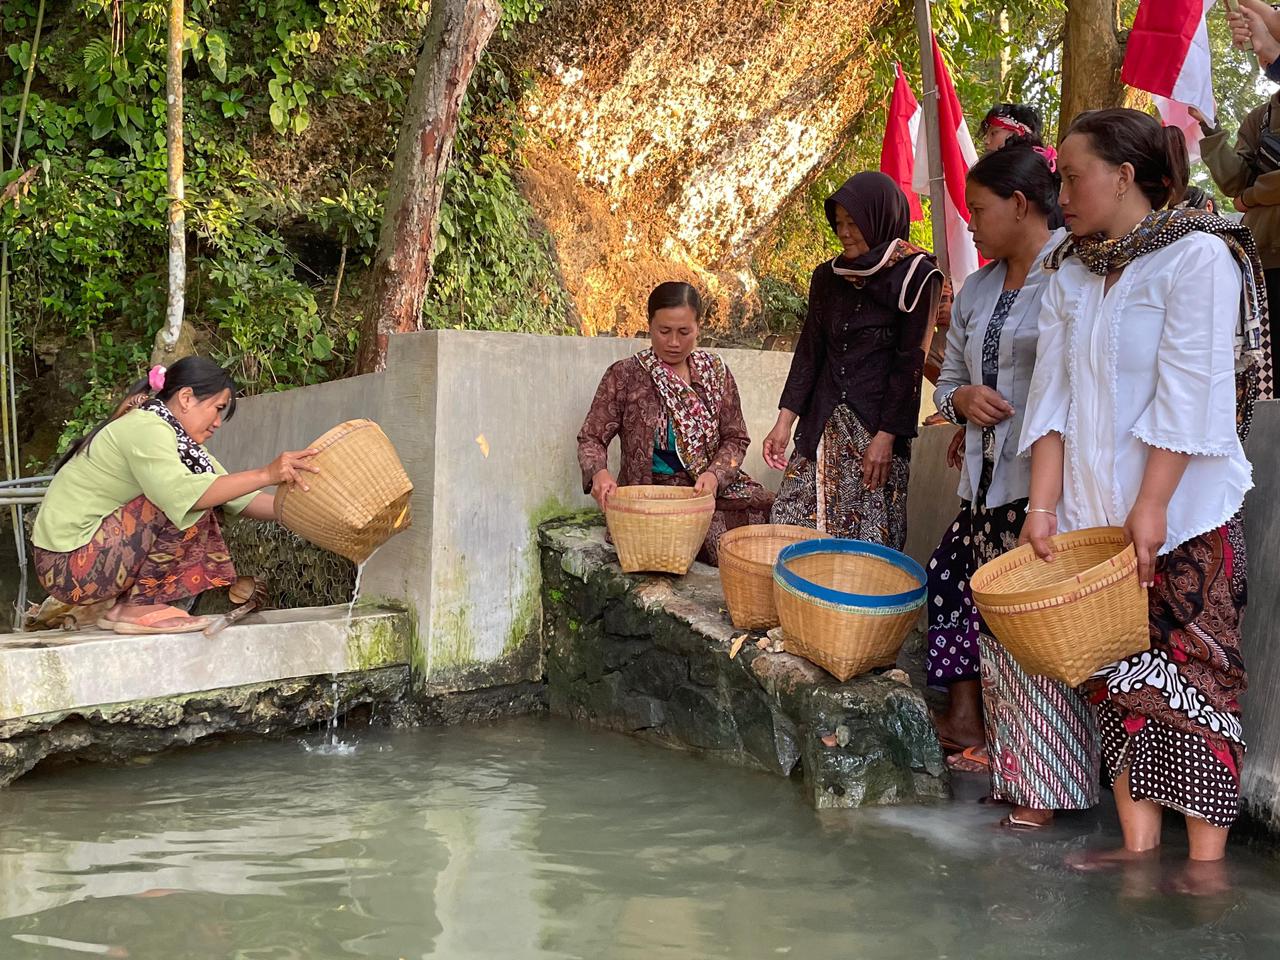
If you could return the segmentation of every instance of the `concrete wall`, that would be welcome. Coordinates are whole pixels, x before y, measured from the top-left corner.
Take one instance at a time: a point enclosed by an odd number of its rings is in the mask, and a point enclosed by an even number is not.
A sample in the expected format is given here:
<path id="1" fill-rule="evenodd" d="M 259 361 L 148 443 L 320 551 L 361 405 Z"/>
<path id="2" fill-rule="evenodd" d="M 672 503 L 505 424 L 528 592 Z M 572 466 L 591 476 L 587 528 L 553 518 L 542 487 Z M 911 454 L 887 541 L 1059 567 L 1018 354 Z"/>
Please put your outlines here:
<path id="1" fill-rule="evenodd" d="M 432 331 L 392 338 L 387 372 L 244 400 L 236 417 L 213 439 L 213 451 L 231 471 L 264 465 L 283 449 L 301 449 L 336 423 L 359 416 L 375 420 L 387 431 L 415 485 L 412 529 L 390 541 L 367 562 L 361 581 L 361 595 L 407 600 L 418 618 L 415 663 L 419 677 L 431 691 L 470 689 L 540 677 L 538 567 L 534 527 L 552 514 L 594 505 L 582 491 L 576 459 L 576 434 L 605 367 L 644 348 L 648 341 L 610 338 L 567 338 L 464 331 Z M 781 475 L 763 465 L 759 441 L 772 425 L 791 354 L 748 350 L 721 350 L 737 381 L 753 443 L 745 469 L 774 490 Z M 950 431 L 930 429 L 915 448 L 912 492 L 912 552 L 925 560 L 953 514 L 954 473 L 944 477 L 942 493 L 933 488 L 943 473 L 940 463 Z"/>
<path id="2" fill-rule="evenodd" d="M 536 634 L 540 620 L 535 525 L 554 513 L 593 505 L 583 493 L 576 458 L 576 434 L 605 367 L 647 346 L 647 341 L 609 338 L 564 338 L 461 331 L 431 331 L 393 338 L 387 372 L 245 400 L 239 413 L 213 440 L 213 450 L 230 471 L 268 463 L 281 449 L 299 449 L 338 422 L 356 417 L 375 419 L 389 435 L 414 483 L 413 528 L 389 542 L 368 561 L 361 582 L 362 595 L 406 599 L 415 610 L 419 640 L 415 664 L 430 691 L 468 689 L 541 676 Z M 790 353 L 722 350 L 739 386 L 753 443 L 745 469 L 773 489 L 781 474 L 764 467 L 758 442 L 775 420 L 777 400 L 790 365 Z"/>
<path id="3" fill-rule="evenodd" d="M 1280 831 L 1280 650 L 1275 641 L 1275 625 L 1280 622 L 1280 514 L 1275 506 L 1280 502 L 1280 401 L 1268 401 L 1257 405 L 1252 431 L 1247 448 L 1254 467 L 1254 487 L 1246 501 L 1245 516 L 1249 582 L 1248 606 L 1244 623 L 1244 652 L 1250 687 L 1243 700 L 1248 751 L 1242 773 L 1242 790 L 1251 813 L 1274 833 Z"/>

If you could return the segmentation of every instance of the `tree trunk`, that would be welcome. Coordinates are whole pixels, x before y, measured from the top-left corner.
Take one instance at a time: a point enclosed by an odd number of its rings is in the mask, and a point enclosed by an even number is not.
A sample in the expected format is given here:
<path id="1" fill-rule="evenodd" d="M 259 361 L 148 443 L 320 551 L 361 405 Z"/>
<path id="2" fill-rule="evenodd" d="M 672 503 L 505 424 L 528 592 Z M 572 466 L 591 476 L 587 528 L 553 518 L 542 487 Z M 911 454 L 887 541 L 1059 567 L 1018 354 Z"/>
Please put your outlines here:
<path id="1" fill-rule="evenodd" d="M 1059 121 L 1059 141 L 1076 115 L 1088 110 L 1136 105 L 1140 97 L 1120 80 L 1120 72 L 1124 56 L 1124 38 L 1120 28 L 1119 0 L 1068 0 L 1063 44 L 1061 109 Z"/>
<path id="2" fill-rule="evenodd" d="M 478 60 L 499 21 L 500 10 L 496 0 L 432 0 L 425 38 L 401 125 L 377 250 L 363 304 L 358 371 L 371 372 L 385 368 L 388 338 L 392 334 L 420 329 L 422 308 L 435 254 L 440 204 L 461 103 Z"/>
<path id="3" fill-rule="evenodd" d="M 184 0 L 169 0 L 167 77 L 168 205 L 169 239 L 168 274 L 168 293 L 165 324 L 157 334 L 153 348 L 152 363 L 168 365 L 191 351 L 190 338 L 183 338 L 186 275 L 184 154 L 183 135 L 183 94 Z"/>

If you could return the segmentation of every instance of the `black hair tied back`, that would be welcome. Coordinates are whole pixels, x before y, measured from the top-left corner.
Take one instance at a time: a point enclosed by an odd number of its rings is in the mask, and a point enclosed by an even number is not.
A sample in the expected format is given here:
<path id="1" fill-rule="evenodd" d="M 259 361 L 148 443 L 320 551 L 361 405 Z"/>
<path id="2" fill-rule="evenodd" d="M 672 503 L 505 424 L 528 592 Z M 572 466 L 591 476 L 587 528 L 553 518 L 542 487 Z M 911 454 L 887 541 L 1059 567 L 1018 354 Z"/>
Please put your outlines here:
<path id="1" fill-rule="evenodd" d="M 1020 192 L 1034 208 L 1046 216 L 1052 228 L 1061 223 L 1061 211 L 1058 200 L 1060 181 L 1051 150 L 1043 147 L 1035 139 L 1022 137 L 1010 139 L 1002 148 L 983 155 L 969 171 L 968 178 L 1002 198 L 1009 199 Z"/>

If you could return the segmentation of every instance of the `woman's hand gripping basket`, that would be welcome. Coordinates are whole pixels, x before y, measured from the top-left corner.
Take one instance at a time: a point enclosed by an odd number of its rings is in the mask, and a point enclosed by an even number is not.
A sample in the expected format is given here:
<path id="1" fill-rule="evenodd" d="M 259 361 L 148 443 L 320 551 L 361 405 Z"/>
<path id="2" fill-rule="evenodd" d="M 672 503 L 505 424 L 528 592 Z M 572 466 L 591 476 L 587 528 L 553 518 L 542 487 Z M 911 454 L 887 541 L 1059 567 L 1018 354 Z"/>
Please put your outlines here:
<path id="1" fill-rule="evenodd" d="M 275 516 L 284 526 L 313 543 L 360 564 L 392 536 L 411 526 L 410 499 L 413 487 L 391 443 L 379 426 L 368 420 L 351 420 L 334 427 L 309 446 L 319 452 L 311 462 L 321 470 L 317 475 L 307 475 L 308 491 L 294 485 L 280 485 L 275 496 Z"/>
<path id="2" fill-rule="evenodd" d="M 1024 545 L 980 566 L 970 580 L 972 596 L 989 630 L 1029 674 L 1045 676 L 1076 687 L 1104 665 L 1149 648 L 1147 590 L 1138 583 L 1136 553 L 1119 528 L 1097 526 L 1052 537 L 1054 556 L 1052 563 L 1038 559 L 1030 545 Z"/>

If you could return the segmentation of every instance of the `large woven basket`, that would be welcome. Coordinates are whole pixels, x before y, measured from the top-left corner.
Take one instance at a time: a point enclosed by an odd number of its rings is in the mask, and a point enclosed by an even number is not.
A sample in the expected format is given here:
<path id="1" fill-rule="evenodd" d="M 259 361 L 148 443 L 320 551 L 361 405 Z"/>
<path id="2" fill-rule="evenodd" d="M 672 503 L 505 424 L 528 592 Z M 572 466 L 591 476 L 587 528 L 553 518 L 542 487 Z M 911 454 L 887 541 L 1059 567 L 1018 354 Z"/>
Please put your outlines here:
<path id="1" fill-rule="evenodd" d="M 360 564 L 388 539 L 411 525 L 409 502 L 413 487 L 388 438 L 376 424 L 368 420 L 351 420 L 334 427 L 310 445 L 319 452 L 311 462 L 320 469 L 320 474 L 306 474 L 307 491 L 286 483 L 278 486 L 274 504 L 276 517 L 287 528 L 315 544 Z"/>
<path id="2" fill-rule="evenodd" d="M 619 486 L 606 503 L 605 515 L 608 528 L 624 572 L 664 572 L 684 575 L 696 557 L 707 535 L 715 508 L 714 495 L 697 495 L 691 487 L 652 485 Z"/>
<path id="3" fill-rule="evenodd" d="M 773 569 L 780 551 L 791 543 L 822 538 L 823 534 L 811 528 L 782 524 L 763 524 L 738 527 L 728 531 L 720 538 L 718 549 L 720 577 L 731 621 L 738 629 L 767 629 L 778 625 L 779 621 L 774 598 Z"/>
<path id="4" fill-rule="evenodd" d="M 818 539 L 793 544 L 781 550 L 774 569 L 775 602 L 784 633 L 786 650 L 819 665 L 842 681 L 876 667 L 892 666 L 926 599 L 925 572 L 914 560 L 888 547 L 856 540 Z"/>
<path id="5" fill-rule="evenodd" d="M 1106 664 L 1149 648 L 1147 590 L 1138 583 L 1136 553 L 1119 528 L 1097 527 L 1054 536 L 1054 561 L 1042 562 L 1026 544 L 980 566 L 970 579 L 971 593 L 988 629 L 1029 674 L 1044 676 L 1077 686 Z"/>

